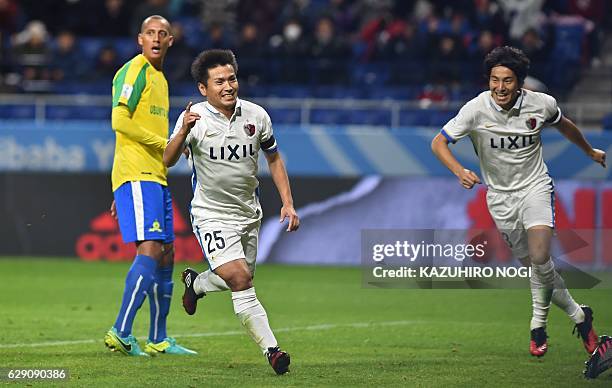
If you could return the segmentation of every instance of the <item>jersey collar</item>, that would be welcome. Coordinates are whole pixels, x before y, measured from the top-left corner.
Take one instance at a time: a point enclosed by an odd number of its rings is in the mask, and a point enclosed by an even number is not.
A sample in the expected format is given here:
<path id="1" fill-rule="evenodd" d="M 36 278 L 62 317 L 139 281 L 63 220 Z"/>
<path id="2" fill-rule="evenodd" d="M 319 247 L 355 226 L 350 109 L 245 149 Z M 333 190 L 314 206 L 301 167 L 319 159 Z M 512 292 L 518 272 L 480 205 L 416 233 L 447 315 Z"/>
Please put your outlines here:
<path id="1" fill-rule="evenodd" d="M 152 70 L 157 72 L 161 72 L 160 70 L 156 69 L 146 57 L 147 56 L 143 56 L 145 55 L 141 53 L 136 56 L 141 56 L 143 59 L 149 66 Z"/>
<path id="2" fill-rule="evenodd" d="M 516 101 L 514 105 L 508 112 L 508 114 L 509 114 L 514 111 L 519 112 L 522 105 L 524 94 L 524 93 L 523 89 L 520 89 L 520 94 Z M 490 92 L 489 91 L 488 97 L 488 101 L 491 107 L 495 109 L 499 112 L 504 112 L 504 109 L 495 102 L 492 97 Z"/>
<path id="3" fill-rule="evenodd" d="M 241 116 L 241 100 L 238 98 L 236 98 L 236 103 L 234 112 L 232 116 Z M 207 101 L 205 103 L 205 107 L 212 113 L 216 115 L 221 115 L 221 112 L 220 112 Z"/>

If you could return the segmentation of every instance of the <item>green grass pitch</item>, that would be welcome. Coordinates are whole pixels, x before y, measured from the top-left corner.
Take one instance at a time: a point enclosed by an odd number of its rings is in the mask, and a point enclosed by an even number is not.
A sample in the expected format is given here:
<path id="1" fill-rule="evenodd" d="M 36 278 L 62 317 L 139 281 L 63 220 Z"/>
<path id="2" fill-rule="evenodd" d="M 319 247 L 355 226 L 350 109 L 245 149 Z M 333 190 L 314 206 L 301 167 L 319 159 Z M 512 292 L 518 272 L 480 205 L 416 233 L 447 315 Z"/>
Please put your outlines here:
<path id="1" fill-rule="evenodd" d="M 9 258 L 0 260 L 0 368 L 67 368 L 71 376 L 68 382 L 54 385 L 97 386 L 170 386 L 174 387 L 229 386 L 496 386 L 608 387 L 612 385 L 612 372 L 608 371 L 592 382 L 584 380 L 581 374 L 587 356 L 579 340 L 570 334 L 573 326 L 559 309 L 553 307 L 549 324 L 549 352 L 543 359 L 535 359 L 528 354 L 530 299 L 528 290 L 474 290 L 362 289 L 360 269 L 354 268 L 263 265 L 258 268 L 255 283 L 258 295 L 265 307 L 280 344 L 292 356 L 291 373 L 277 377 L 233 314 L 230 292 L 211 294 L 200 302 L 196 316 L 186 316 L 181 307 L 182 284 L 179 279 L 181 263 L 175 269 L 175 287 L 168 331 L 182 344 L 198 351 L 200 355 L 190 357 L 162 356 L 149 359 L 131 358 L 110 352 L 103 346 L 103 336 L 113 323 L 119 306 L 124 277 L 129 264 L 80 262 L 75 260 Z M 612 290 L 574 290 L 575 299 L 593 306 L 595 313 L 595 325 L 599 333 L 612 333 Z M 135 321 L 134 334 L 143 340 L 148 332 L 148 304 L 146 300 Z"/>

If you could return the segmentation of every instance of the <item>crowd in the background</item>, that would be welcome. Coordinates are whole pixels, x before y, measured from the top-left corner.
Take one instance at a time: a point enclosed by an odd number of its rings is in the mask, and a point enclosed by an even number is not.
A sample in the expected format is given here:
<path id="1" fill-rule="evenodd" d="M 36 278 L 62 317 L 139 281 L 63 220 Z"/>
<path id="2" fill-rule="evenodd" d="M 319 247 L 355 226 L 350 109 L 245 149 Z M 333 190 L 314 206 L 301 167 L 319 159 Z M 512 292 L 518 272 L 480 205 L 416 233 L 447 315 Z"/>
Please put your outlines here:
<path id="1" fill-rule="evenodd" d="M 536 65 L 551 63 L 560 52 L 559 39 L 572 39 L 558 34 L 558 26 L 567 26 L 569 33 L 577 26 L 579 45 L 579 65 L 598 65 L 601 33 L 611 21 L 612 3 L 602 0 L 239 0 L 0 0 L 0 90 L 46 91 L 51 84 L 68 81 L 109 82 L 118 66 L 139 51 L 134 39 L 144 18 L 155 13 L 164 16 L 173 23 L 175 42 L 168 55 L 165 71 L 170 82 L 189 81 L 189 65 L 196 54 L 204 48 L 232 48 L 236 53 L 241 67 L 239 75 L 247 84 L 270 83 L 295 84 L 347 84 L 358 82 L 445 84 L 466 80 L 466 74 L 477 75 L 484 55 L 499 44 L 512 44 L 522 48 Z"/>

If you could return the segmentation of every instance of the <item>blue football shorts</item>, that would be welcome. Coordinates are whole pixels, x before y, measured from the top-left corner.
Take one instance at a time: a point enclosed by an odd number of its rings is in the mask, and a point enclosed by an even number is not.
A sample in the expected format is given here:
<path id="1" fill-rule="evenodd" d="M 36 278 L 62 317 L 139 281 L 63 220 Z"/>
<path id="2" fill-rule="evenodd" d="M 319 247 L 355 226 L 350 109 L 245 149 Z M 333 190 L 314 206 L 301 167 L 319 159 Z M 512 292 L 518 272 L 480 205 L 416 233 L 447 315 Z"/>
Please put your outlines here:
<path id="1" fill-rule="evenodd" d="M 114 196 L 121 234 L 124 242 L 128 243 L 138 241 L 157 240 L 166 244 L 174 242 L 172 201 L 169 189 L 157 182 L 143 181 L 131 181 L 123 184 L 114 192 Z"/>

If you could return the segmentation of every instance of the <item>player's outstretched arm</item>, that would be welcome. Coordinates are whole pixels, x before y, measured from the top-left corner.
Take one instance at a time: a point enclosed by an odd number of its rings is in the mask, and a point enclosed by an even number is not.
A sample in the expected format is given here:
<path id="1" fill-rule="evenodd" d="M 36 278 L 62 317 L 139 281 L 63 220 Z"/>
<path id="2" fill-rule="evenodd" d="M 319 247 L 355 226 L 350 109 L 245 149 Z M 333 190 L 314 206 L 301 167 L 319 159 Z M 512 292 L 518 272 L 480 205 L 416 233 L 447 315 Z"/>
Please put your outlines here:
<path id="1" fill-rule="evenodd" d="M 167 168 L 175 165 L 185 148 L 184 144 L 191 130 L 194 126 L 197 120 L 201 118 L 199 114 L 190 111 L 193 102 L 189 102 L 185 110 L 182 115 L 182 124 L 178 131 L 174 133 L 171 139 L 166 146 L 163 157 L 163 161 Z"/>
<path id="2" fill-rule="evenodd" d="M 432 151 L 441 162 L 455 175 L 456 175 L 461 185 L 467 189 L 471 189 L 476 184 L 481 183 L 479 177 L 473 172 L 463 167 L 457 160 L 452 153 L 448 145 L 448 139 L 439 133 L 433 138 L 431 146 Z"/>
<path id="3" fill-rule="evenodd" d="M 281 198 L 282 204 L 280 215 L 280 222 L 283 222 L 287 217 L 289 220 L 287 231 L 289 232 L 297 230 L 300 223 L 299 218 L 293 206 L 293 201 L 287 172 L 283 161 L 278 152 L 275 152 L 270 154 L 265 153 L 266 159 L 268 163 L 270 172 L 273 180 Z"/>
<path id="4" fill-rule="evenodd" d="M 601 150 L 593 148 L 575 124 L 570 120 L 563 116 L 559 122 L 554 127 L 569 140 L 581 149 L 594 161 L 606 168 L 606 153 Z"/>

